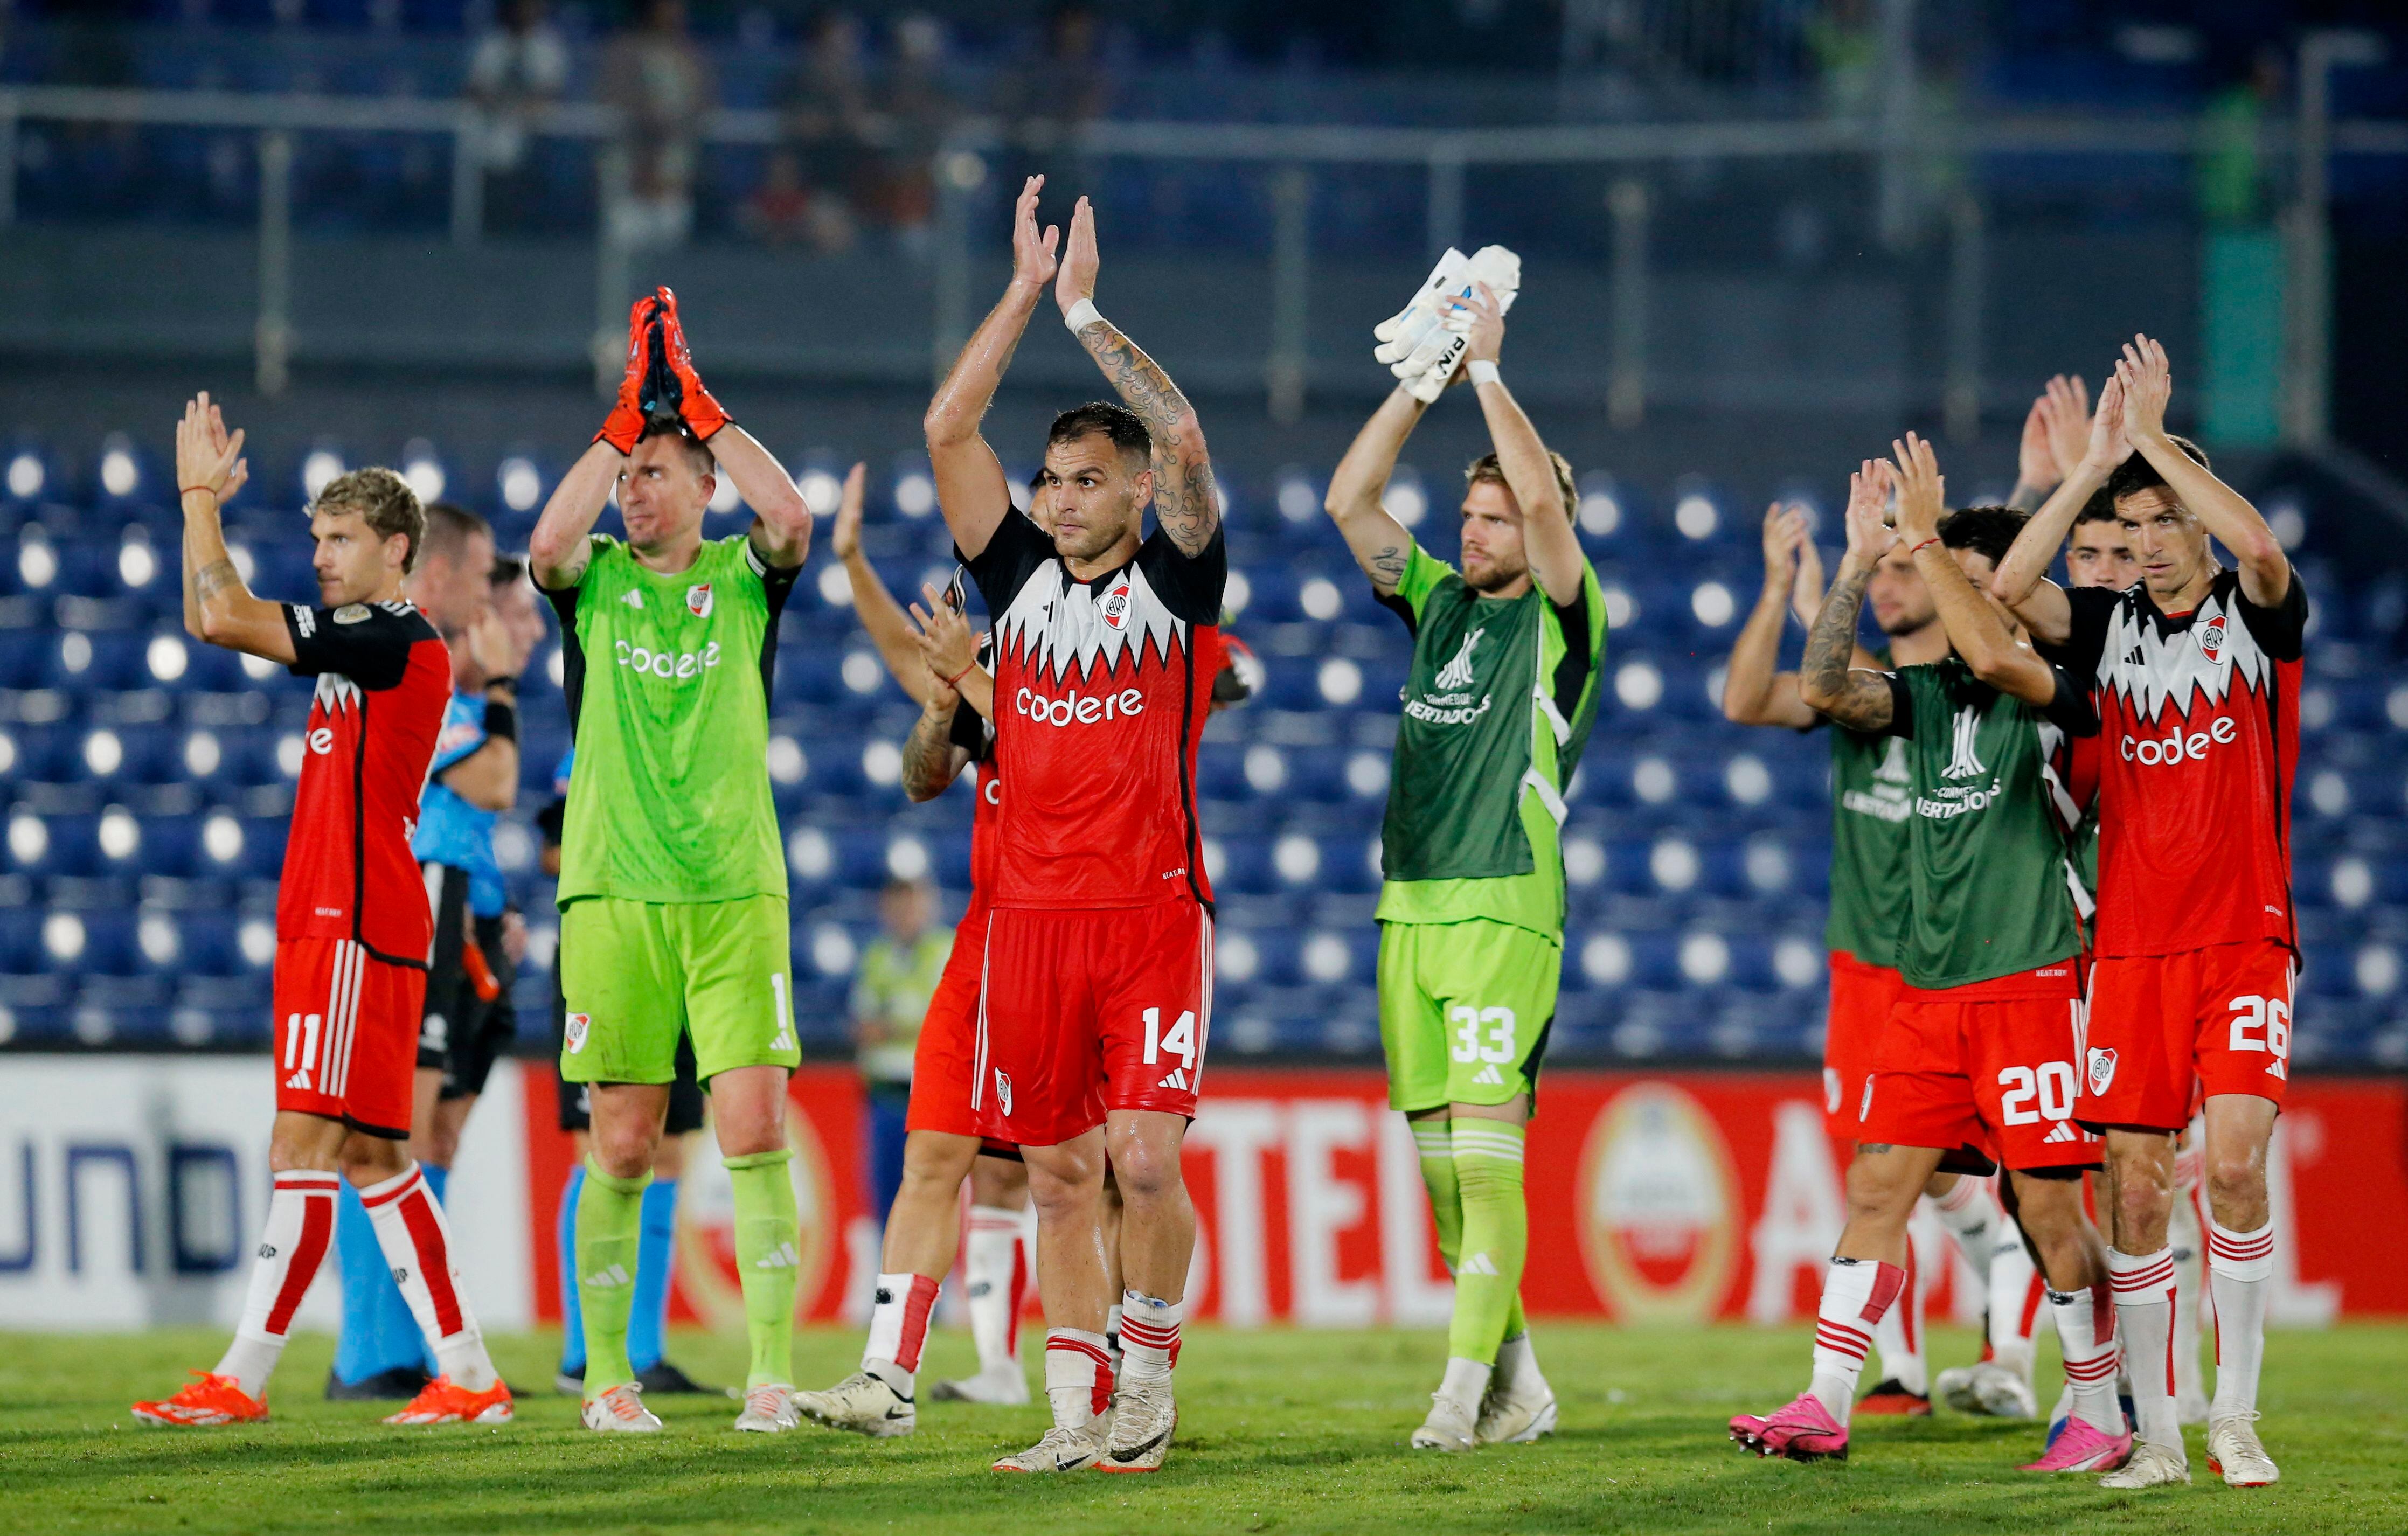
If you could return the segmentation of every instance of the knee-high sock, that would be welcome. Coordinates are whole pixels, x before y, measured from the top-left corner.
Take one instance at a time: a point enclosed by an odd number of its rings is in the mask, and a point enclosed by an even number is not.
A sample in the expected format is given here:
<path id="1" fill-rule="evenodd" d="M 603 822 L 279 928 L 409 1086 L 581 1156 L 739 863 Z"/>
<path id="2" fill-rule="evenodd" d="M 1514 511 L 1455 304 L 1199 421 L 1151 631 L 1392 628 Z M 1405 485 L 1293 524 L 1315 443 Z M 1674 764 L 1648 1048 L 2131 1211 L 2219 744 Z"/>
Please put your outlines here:
<path id="1" fill-rule="evenodd" d="M 2186 1154 L 2176 1155 L 2176 1183 L 2168 1227 L 2168 1242 L 2173 1252 L 2176 1267 L 2176 1290 L 2173 1318 L 2172 1344 L 2177 1400 L 2199 1400 L 2206 1396 L 2200 1357 L 2200 1299 L 2207 1294 L 2208 1250 L 2213 1246 L 2202 1233 L 2194 1197 L 2195 1178 L 2185 1179 Z"/>
<path id="2" fill-rule="evenodd" d="M 1874 1329 L 1885 1314 L 1899 1303 L 1909 1285 L 1906 1270 L 1877 1261 L 1834 1257 L 1827 1273 L 1818 1307 L 1810 1390 L 1842 1427 L 1850 1423 L 1855 1395 Z"/>
<path id="3" fill-rule="evenodd" d="M 666 1326 L 674 1248 L 678 1180 L 656 1178 L 642 1195 L 636 1286 L 632 1300 L 628 1349 L 631 1367 L 639 1373 L 660 1363 L 664 1356 Z"/>
<path id="4" fill-rule="evenodd" d="M 341 1323 L 334 1366 L 335 1374 L 345 1383 L 356 1383 L 389 1370 L 422 1366 L 426 1356 L 417 1325 L 393 1279 L 371 1222 L 355 1190 L 345 1183 L 337 1198 L 334 1248 L 341 1287 Z"/>
<path id="5" fill-rule="evenodd" d="M 2033 1336 L 2045 1288 L 2027 1247 L 2019 1225 L 2010 1217 L 2001 1222 L 1987 1277 L 1987 1343 L 1992 1360 L 2031 1380 L 2034 1368 Z"/>
<path id="6" fill-rule="evenodd" d="M 2124 1339 L 2125 1362 L 2132 1386 L 2140 1439 L 2182 1455 L 2182 1443 L 2176 1414 L 2171 1345 L 2172 1314 L 2176 1285 L 2172 1249 L 2163 1246 L 2152 1254 L 2134 1256 L 2111 1247 L 2108 1253 L 2111 1284 Z"/>
<path id="7" fill-rule="evenodd" d="M 293 1318 L 331 1242 L 336 1221 L 336 1197 L 341 1177 L 331 1171 L 294 1170 L 276 1174 L 261 1243 L 249 1280 L 243 1313 L 233 1341 L 216 1369 L 218 1374 L 235 1377 L 246 1394 L 260 1399 L 287 1339 Z"/>
<path id="8" fill-rule="evenodd" d="M 2116 1397 L 2118 1353 L 2115 1339 L 2115 1308 L 2110 1290 L 2093 1285 L 2071 1293 L 2046 1292 L 2060 1343 L 2065 1375 L 2072 1396 L 2072 1411 L 2092 1427 L 2112 1435 L 2123 1432 L 2121 1409 Z"/>
<path id="9" fill-rule="evenodd" d="M 872 1313 L 860 1369 L 883 1380 L 902 1398 L 911 1399 L 931 1313 L 939 1290 L 939 1278 L 905 1272 L 880 1273 L 877 1282 Z"/>
<path id="10" fill-rule="evenodd" d="M 1987 1181 L 1962 1174 L 1947 1195 L 1932 1200 L 1932 1208 L 1940 1222 L 1950 1233 L 1975 1275 L 1986 1275 L 2000 1232 L 2003 1217 Z"/>
<path id="11" fill-rule="evenodd" d="M 2263 1351 L 2273 1236 L 2272 1219 L 2254 1231 L 2237 1232 L 2211 1219 L 2208 1237 L 2210 1279 L 2215 1316 L 2217 1364 L 2216 1390 L 2211 1409 L 2211 1418 L 2255 1412 Z"/>
<path id="12" fill-rule="evenodd" d="M 1434 1231 L 1442 1261 L 1452 1275 L 1459 1259 L 1463 1217 L 1460 1184 L 1455 1161 L 1448 1120 L 1411 1121 L 1421 1172 L 1430 1199 Z M 1522 1305 L 1517 1292 L 1507 1317 L 1504 1337 L 1510 1339 L 1526 1333 Z"/>
<path id="13" fill-rule="evenodd" d="M 1923 1348 L 1923 1278 L 1911 1235 L 1906 1243 L 1903 1290 L 1894 1304 L 1887 1306 L 1873 1325 L 1873 1335 L 1880 1357 L 1883 1375 L 1911 1392 L 1928 1395 L 1928 1370 Z"/>
<path id="14" fill-rule="evenodd" d="M 421 1172 L 436 1202 L 445 1209 L 448 1230 L 448 1200 L 449 1169 L 430 1164 L 421 1164 Z M 432 1351 L 422 1339 L 418 1342 L 422 1367 L 430 1376 L 440 1372 L 441 1367 Z M 418 1331 L 413 1318 L 408 1331 L 414 1335 Z"/>
<path id="15" fill-rule="evenodd" d="M 1449 1133 L 1462 1210 L 1455 1303 L 1449 1334 L 1449 1357 L 1493 1367 L 1498 1347 L 1517 1312 L 1518 1290 L 1527 1254 L 1527 1219 L 1524 1195 L 1524 1128 L 1506 1121 L 1459 1117 L 1450 1122 Z"/>
<path id="16" fill-rule="evenodd" d="M 799 1266 L 797 1209 L 789 1170 L 791 1151 L 781 1149 L 724 1159 L 733 1185 L 736 1239 L 751 1356 L 747 1387 L 792 1382 L 791 1348 Z"/>
<path id="17" fill-rule="evenodd" d="M 360 1191 L 395 1280 L 442 1374 L 473 1392 L 488 1389 L 496 1378 L 473 1312 L 459 1289 L 447 1221 L 416 1163 L 395 1178 Z"/>
<path id="18" fill-rule="evenodd" d="M 1016 1366 L 1017 1312 L 1025 1297 L 1025 1267 L 1022 1256 L 1022 1212 L 974 1205 L 968 1214 L 965 1264 L 969 1321 L 982 1371 L 1005 1370 Z"/>
<path id="19" fill-rule="evenodd" d="M 641 1197 L 651 1175 L 626 1179 L 614 1178 L 589 1162 L 576 1210 L 576 1273 L 580 1295 L 585 1367 L 584 1396 L 590 1401 L 608 1388 L 634 1381 L 626 1343 L 638 1256 Z"/>
<path id="20" fill-rule="evenodd" d="M 558 1371 L 563 1375 L 582 1377 L 586 1360 L 578 1271 L 577 1241 L 577 1213 L 585 1177 L 585 1166 L 581 1161 L 574 1168 L 561 1193 L 556 1214 L 555 1236 L 558 1257 L 559 1298 L 562 1321 L 562 1350 Z"/>

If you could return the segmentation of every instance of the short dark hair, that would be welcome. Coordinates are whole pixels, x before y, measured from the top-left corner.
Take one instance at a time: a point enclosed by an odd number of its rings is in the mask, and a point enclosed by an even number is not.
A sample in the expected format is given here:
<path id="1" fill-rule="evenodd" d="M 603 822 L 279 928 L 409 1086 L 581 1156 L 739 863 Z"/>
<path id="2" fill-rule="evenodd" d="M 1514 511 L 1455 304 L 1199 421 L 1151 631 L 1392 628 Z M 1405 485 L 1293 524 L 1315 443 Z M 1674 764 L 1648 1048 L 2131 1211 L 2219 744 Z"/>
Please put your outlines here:
<path id="1" fill-rule="evenodd" d="M 337 476 L 321 490 L 314 510 L 357 513 L 380 540 L 399 534 L 407 538 L 403 570 L 407 573 L 413 569 L 426 534 L 426 515 L 416 495 L 402 476 L 386 467 L 367 467 Z"/>
<path id="2" fill-rule="evenodd" d="M 424 506 L 424 532 L 420 552 L 421 555 L 439 555 L 447 559 L 455 557 L 468 540 L 480 535 L 491 538 L 492 529 L 486 519 L 472 510 L 447 501 L 438 501 Z"/>
<path id="3" fill-rule="evenodd" d="M 1492 452 L 1471 462 L 1464 471 L 1467 490 L 1473 485 L 1485 482 L 1510 488 L 1498 455 Z M 1579 497 L 1571 467 L 1562 453 L 1551 452 L 1549 455 L 1567 516 L 1577 516 Z"/>
<path id="4" fill-rule="evenodd" d="M 2146 456 L 2135 451 L 2111 473 L 2103 490 L 2111 504 L 2128 495 L 2168 484 L 2163 477 Z M 2203 469 L 2209 467 L 2209 457 L 2196 443 L 2181 436 L 2169 434 L 2167 439 Z"/>
<path id="5" fill-rule="evenodd" d="M 1959 509 L 1942 519 L 1937 529 L 1943 546 L 1951 550 L 1969 549 L 1988 557 L 1994 566 L 2002 564 L 2028 520 L 2028 514 L 2003 506 L 1986 506 Z"/>
<path id="6" fill-rule="evenodd" d="M 2075 516 L 2074 526 L 2101 522 L 2113 523 L 2117 521 L 2114 501 L 2106 486 L 2102 485 L 2084 504 Z"/>
<path id="7" fill-rule="evenodd" d="M 490 586 L 495 590 L 507 588 L 526 576 L 530 563 L 525 555 L 513 553 L 498 554 L 492 568 L 489 579 Z"/>
<path id="8" fill-rule="evenodd" d="M 1066 444 L 1093 434 L 1103 434 L 1124 456 L 1150 459 L 1153 446 L 1151 436 L 1142 420 L 1127 408 L 1115 402 L 1092 401 L 1059 413 L 1049 427 L 1046 445 Z"/>
<path id="9" fill-rule="evenodd" d="M 638 438 L 638 442 L 660 438 L 675 438 L 684 447 L 697 477 L 714 474 L 716 469 L 715 456 L 706 443 L 680 418 L 653 417 L 647 422 Z"/>

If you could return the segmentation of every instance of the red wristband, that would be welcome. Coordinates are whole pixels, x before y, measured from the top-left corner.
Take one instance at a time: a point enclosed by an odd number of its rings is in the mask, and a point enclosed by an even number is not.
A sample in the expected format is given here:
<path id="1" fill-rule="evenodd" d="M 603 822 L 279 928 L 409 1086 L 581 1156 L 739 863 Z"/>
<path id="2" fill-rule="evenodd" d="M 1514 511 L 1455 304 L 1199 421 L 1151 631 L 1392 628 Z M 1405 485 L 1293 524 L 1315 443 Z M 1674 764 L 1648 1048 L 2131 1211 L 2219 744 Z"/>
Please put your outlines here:
<path id="1" fill-rule="evenodd" d="M 958 689 L 958 683 L 968 672 L 976 668 L 975 660 L 952 677 L 944 679 L 948 687 Z"/>
<path id="2" fill-rule="evenodd" d="M 205 485 L 179 486 L 179 500 L 181 495 L 197 492 L 210 495 L 215 498 L 222 500 L 223 495 L 216 490 Z"/>
<path id="3" fill-rule="evenodd" d="M 1935 535 L 1910 547 L 1910 555 L 1919 554 L 1922 549 L 1942 541 L 1939 536 Z"/>

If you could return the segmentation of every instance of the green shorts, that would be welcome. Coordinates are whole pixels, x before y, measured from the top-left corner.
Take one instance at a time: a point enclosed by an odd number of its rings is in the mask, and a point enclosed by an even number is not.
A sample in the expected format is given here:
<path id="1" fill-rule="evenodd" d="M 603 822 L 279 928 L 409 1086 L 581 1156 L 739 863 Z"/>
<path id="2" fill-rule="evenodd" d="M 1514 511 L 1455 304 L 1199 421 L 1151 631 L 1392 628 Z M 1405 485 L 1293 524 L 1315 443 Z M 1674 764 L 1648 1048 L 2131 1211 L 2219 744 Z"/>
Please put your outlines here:
<path id="1" fill-rule="evenodd" d="M 1379 1014 L 1392 1108 L 1411 1113 L 1455 1103 L 1501 1105 L 1535 1086 L 1557 998 L 1563 953 L 1560 940 L 1511 925 L 1481 919 L 1443 924 L 1383 923 L 1378 965 Z"/>
<path id="2" fill-rule="evenodd" d="M 575 899 L 562 912 L 559 963 L 566 1013 L 560 1069 L 564 1081 L 668 1084 L 676 1078 L 678 1040 L 691 1036 L 696 1074 L 704 1082 L 725 1070 L 756 1065 L 796 1066 L 800 1056 L 794 1021 L 787 900 L 781 897 L 759 895 L 739 899 L 701 903 L 650 903 L 598 897 Z"/>

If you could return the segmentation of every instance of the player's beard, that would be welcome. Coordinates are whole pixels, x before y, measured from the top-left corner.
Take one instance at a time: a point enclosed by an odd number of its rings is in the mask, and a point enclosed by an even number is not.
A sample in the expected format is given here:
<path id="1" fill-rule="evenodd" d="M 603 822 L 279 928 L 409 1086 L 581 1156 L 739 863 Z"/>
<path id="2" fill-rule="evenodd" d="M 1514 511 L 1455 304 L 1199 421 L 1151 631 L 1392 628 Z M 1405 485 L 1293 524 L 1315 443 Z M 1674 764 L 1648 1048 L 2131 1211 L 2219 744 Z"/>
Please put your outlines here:
<path id="1" fill-rule="evenodd" d="M 1467 560 L 1465 573 L 1466 583 L 1474 591 L 1484 596 L 1493 594 L 1529 575 L 1526 561 L 1509 566 L 1494 562 L 1484 563 L 1476 568 Z"/>

